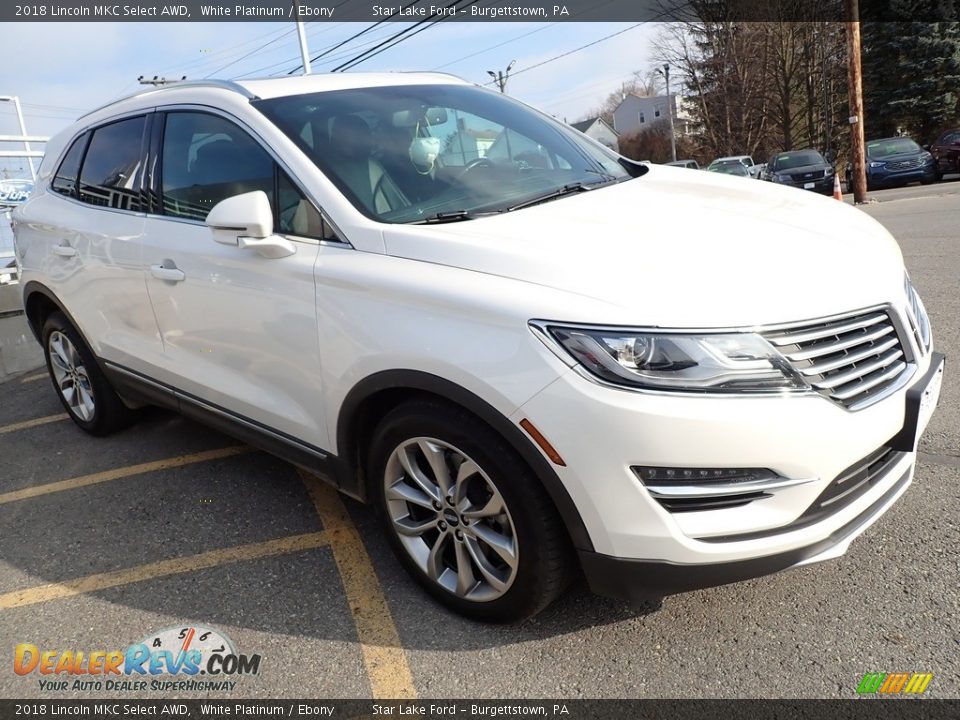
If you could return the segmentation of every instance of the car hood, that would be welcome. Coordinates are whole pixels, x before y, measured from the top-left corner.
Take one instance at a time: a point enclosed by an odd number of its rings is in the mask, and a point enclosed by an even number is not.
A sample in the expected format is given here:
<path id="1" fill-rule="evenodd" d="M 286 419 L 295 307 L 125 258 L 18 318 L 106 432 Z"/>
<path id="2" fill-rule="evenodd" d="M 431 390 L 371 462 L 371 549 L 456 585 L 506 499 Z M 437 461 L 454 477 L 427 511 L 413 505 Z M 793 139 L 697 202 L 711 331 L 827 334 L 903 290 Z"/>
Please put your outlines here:
<path id="1" fill-rule="evenodd" d="M 887 163 L 918 159 L 928 154 L 926 151 L 911 151 L 888 156 L 878 157 L 867 157 L 868 162 L 878 162 Z"/>
<path id="2" fill-rule="evenodd" d="M 795 176 L 818 171 L 824 171 L 831 167 L 829 164 L 816 163 L 810 165 L 794 167 L 794 168 L 773 171 L 775 174 Z"/>
<path id="3" fill-rule="evenodd" d="M 547 286 L 604 302 L 616 318 L 557 317 L 548 319 L 681 327 L 724 327 L 785 322 L 827 316 L 894 300 L 902 291 L 903 261 L 898 245 L 884 228 L 860 210 L 846 204 L 792 188 L 676 168 L 651 167 L 643 177 L 509 213 L 437 226 L 394 225 L 383 232 L 387 254 L 465 269 Z"/>

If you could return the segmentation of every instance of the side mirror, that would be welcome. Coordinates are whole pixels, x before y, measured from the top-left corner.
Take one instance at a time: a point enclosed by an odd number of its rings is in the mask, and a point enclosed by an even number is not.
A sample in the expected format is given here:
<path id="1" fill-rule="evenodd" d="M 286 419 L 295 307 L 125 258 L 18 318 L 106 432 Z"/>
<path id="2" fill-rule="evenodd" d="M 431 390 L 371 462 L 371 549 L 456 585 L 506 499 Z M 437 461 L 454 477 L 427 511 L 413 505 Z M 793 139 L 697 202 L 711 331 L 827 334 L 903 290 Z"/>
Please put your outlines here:
<path id="1" fill-rule="evenodd" d="M 262 191 L 253 191 L 224 199 L 215 205 L 208 214 L 205 223 L 211 229 L 213 238 L 216 242 L 245 249 L 250 248 L 255 249 L 262 257 L 274 259 L 293 255 L 296 251 L 296 246 L 286 238 L 273 234 L 273 212 L 266 194 Z"/>
<path id="2" fill-rule="evenodd" d="M 210 211 L 204 223 L 211 229 L 215 241 L 229 245 L 238 245 L 240 236 L 256 238 L 265 238 L 273 234 L 273 214 L 267 195 L 262 191 L 254 191 L 227 198 L 219 202 Z"/>
<path id="3" fill-rule="evenodd" d="M 928 152 L 930 151 L 931 147 L 931 145 L 929 144 L 924 144 L 923 146 L 922 144 L 922 149 Z"/>

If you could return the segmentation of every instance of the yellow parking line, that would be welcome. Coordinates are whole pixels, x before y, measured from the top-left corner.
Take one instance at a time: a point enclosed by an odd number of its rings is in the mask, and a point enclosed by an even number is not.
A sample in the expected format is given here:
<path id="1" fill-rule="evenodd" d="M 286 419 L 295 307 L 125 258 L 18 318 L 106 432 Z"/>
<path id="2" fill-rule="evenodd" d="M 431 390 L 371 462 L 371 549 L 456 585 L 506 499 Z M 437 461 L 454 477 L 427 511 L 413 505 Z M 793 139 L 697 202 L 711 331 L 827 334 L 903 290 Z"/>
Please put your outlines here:
<path id="1" fill-rule="evenodd" d="M 324 530 L 266 541 L 210 551 L 190 556 L 169 559 L 122 570 L 97 574 L 60 583 L 48 584 L 11 592 L 0 595 L 0 610 L 11 609 L 158 578 L 278 555 L 323 547 L 328 544 L 328 535 Z"/>
<path id="2" fill-rule="evenodd" d="M 47 372 L 43 372 L 30 375 L 26 376 L 20 379 L 20 383 L 22 384 L 40 380 L 49 376 Z"/>
<path id="3" fill-rule="evenodd" d="M 253 452 L 253 448 L 246 446 L 232 446 L 216 449 L 118 468 L 69 479 L 21 489 L 0 494 L 0 505 L 39 496 L 120 479 L 135 475 L 158 471 Z"/>
<path id="4" fill-rule="evenodd" d="M 51 415 L 11 424 L 0 427 L 0 434 L 3 434 L 46 424 L 66 419 L 69 417 L 65 412 L 60 414 Z"/>
<path id="5" fill-rule="evenodd" d="M 315 476 L 300 471 L 328 537 L 330 547 L 344 586 L 347 601 L 356 627 L 373 699 L 413 699 L 417 697 L 410 668 L 382 588 L 364 545 L 336 490 Z"/>

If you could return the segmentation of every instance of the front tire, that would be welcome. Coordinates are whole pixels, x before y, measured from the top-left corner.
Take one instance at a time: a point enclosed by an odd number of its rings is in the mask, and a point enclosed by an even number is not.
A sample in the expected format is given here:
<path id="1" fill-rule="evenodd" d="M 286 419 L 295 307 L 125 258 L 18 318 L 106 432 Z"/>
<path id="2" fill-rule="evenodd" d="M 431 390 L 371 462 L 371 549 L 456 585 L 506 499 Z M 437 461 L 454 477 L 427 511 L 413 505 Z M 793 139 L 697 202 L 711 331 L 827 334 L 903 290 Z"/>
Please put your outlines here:
<path id="1" fill-rule="evenodd" d="M 376 431 L 367 466 L 376 504 L 392 548 L 408 572 L 437 600 L 460 614 L 482 621 L 513 622 L 536 614 L 556 598 L 568 581 L 571 550 L 559 515 L 536 477 L 508 443 L 480 420 L 461 409 L 439 401 L 425 400 L 406 403 L 389 412 Z"/>
<path id="2" fill-rule="evenodd" d="M 107 435 L 128 425 L 136 418 L 136 413 L 125 406 L 103 374 L 92 353 L 78 332 L 61 312 L 54 312 L 45 321 L 42 332 L 43 346 L 48 371 L 60 401 L 74 422 L 84 431 L 96 436 Z"/>

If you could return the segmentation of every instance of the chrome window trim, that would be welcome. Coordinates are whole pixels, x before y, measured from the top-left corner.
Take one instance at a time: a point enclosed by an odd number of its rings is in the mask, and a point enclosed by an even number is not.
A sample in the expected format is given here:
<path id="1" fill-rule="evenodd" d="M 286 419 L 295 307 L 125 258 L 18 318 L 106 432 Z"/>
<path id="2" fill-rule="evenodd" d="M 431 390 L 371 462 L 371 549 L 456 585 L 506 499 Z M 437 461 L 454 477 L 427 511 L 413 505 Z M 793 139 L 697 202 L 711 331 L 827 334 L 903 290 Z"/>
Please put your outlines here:
<path id="1" fill-rule="evenodd" d="M 291 181 L 303 195 L 314 207 L 340 238 L 341 242 L 326 240 L 319 238 L 304 238 L 308 240 L 316 240 L 318 244 L 327 243 L 332 245 L 353 247 L 339 227 L 331 220 L 314 195 L 306 190 L 300 180 L 276 151 L 247 123 L 233 114 L 216 107 L 197 103 L 178 103 L 158 106 L 153 110 L 157 112 L 202 112 L 219 116 L 235 124 L 261 146 L 287 175 Z M 164 219 L 172 219 L 173 216 L 151 213 L 147 216 Z M 206 225 L 202 222 L 178 218 L 203 225 Z"/>

